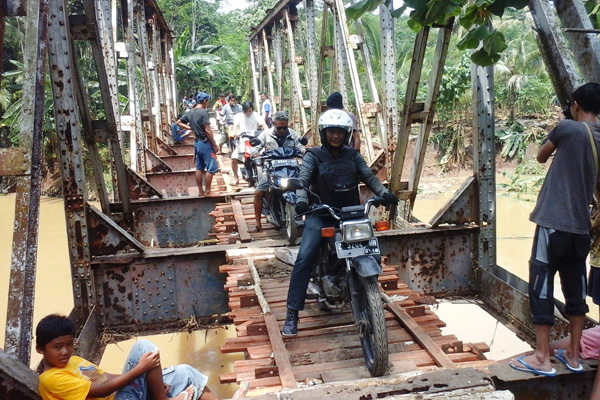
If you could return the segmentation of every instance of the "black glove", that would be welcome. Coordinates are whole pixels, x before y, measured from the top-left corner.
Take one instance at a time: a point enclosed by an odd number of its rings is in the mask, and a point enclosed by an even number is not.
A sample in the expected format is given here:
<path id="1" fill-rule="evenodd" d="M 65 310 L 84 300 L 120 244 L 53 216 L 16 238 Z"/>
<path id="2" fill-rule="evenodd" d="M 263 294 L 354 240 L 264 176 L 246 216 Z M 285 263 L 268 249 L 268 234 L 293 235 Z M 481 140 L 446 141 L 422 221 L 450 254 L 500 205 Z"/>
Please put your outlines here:
<path id="1" fill-rule="evenodd" d="M 299 202 L 295 204 L 295 210 L 297 214 L 303 214 L 309 211 L 309 205 L 305 202 Z"/>
<path id="2" fill-rule="evenodd" d="M 387 192 L 382 195 L 382 198 L 389 204 L 397 205 L 399 202 L 399 200 L 397 196 L 392 193 L 388 192 Z"/>

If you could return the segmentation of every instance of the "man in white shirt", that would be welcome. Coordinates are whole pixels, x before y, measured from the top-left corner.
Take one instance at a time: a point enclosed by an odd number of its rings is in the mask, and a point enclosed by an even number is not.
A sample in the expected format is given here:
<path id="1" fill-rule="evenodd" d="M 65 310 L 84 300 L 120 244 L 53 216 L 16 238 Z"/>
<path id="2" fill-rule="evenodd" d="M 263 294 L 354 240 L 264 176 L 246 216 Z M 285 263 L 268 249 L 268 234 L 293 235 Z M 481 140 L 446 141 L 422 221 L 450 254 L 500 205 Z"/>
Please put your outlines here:
<path id="1" fill-rule="evenodd" d="M 231 162 L 233 177 L 232 185 L 238 185 L 239 181 L 238 174 L 238 168 L 240 161 L 242 164 L 245 151 L 246 138 L 239 137 L 241 133 L 246 132 L 255 131 L 266 128 L 264 119 L 259 114 L 253 110 L 253 105 L 251 101 L 247 101 L 242 104 L 242 113 L 235 114 L 232 127 L 233 131 L 239 138 L 239 143 L 232 153 L 231 158 Z"/>

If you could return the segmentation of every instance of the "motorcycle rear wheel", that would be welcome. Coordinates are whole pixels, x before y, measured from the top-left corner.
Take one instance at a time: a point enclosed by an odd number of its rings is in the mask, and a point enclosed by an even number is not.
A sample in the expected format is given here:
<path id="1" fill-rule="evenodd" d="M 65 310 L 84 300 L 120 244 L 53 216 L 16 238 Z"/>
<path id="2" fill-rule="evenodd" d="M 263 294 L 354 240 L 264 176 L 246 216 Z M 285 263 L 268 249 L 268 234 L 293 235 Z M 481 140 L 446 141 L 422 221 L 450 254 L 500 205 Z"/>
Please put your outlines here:
<path id="1" fill-rule="evenodd" d="M 357 302 L 357 308 L 359 315 L 354 317 L 359 328 L 359 336 L 367 368 L 372 376 L 381 376 L 386 373 L 388 366 L 388 343 L 383 306 L 377 282 L 377 276 L 364 277 L 356 276 L 355 287 L 357 294 L 356 298 L 351 299 Z"/>
<path id="2" fill-rule="evenodd" d="M 295 205 L 290 203 L 286 202 L 285 209 L 285 220 L 286 236 L 290 244 L 295 244 L 298 237 L 298 229 L 296 221 L 296 216 Z"/>

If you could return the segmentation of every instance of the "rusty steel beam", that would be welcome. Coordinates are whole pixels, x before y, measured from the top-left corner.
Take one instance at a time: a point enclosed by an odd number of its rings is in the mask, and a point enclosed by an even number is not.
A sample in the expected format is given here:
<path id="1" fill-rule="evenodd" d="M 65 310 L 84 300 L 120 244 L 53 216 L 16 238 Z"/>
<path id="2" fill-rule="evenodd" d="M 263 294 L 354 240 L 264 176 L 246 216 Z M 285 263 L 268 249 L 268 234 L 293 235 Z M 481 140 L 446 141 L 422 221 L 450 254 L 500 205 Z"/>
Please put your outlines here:
<path id="1" fill-rule="evenodd" d="M 132 219 L 130 208 L 130 199 L 126 190 L 125 162 L 123 158 L 122 139 L 120 127 L 120 107 L 119 103 L 116 59 L 111 31 L 111 5 L 109 1 L 105 0 L 92 1 L 84 0 L 83 3 L 87 24 L 95 28 L 95 36 L 91 41 L 92 51 L 95 62 L 106 119 L 106 133 L 112 156 L 113 174 L 116 174 L 117 190 L 121 201 L 124 205 L 124 220 L 130 223 Z M 109 214 L 108 194 L 105 187 L 102 168 L 98 156 L 92 160 L 98 186 L 102 189 L 99 193 L 103 212 Z M 84 107 L 81 112 L 84 121 L 92 119 L 88 107 Z M 94 139 L 88 140 L 88 147 L 95 149 Z"/>
<path id="2" fill-rule="evenodd" d="M 556 0 L 554 3 L 558 15 L 564 27 L 568 28 L 565 33 L 582 76 L 586 82 L 596 82 L 600 81 L 600 43 L 598 40 L 598 32 L 593 32 L 593 26 L 584 4 L 582 0 Z"/>
<path id="3" fill-rule="evenodd" d="M 73 59 L 72 42 L 67 12 L 68 6 L 65 0 L 50 0 L 49 23 L 48 35 L 54 39 L 48 41 L 49 60 L 51 75 L 51 83 L 54 102 L 54 111 L 58 140 L 58 150 L 60 162 L 67 224 L 69 253 L 71 263 L 76 322 L 77 327 L 83 326 L 95 302 L 93 289 L 93 280 L 91 271 L 88 233 L 85 209 L 87 194 L 85 186 L 85 177 L 80 117 L 78 113 L 79 108 L 76 97 L 72 94 L 77 93 L 74 71 L 76 64 Z"/>
<path id="4" fill-rule="evenodd" d="M 401 176 L 395 177 L 391 174 L 398 134 L 398 109 L 397 98 L 396 75 L 395 38 L 394 19 L 391 13 L 393 9 L 392 2 L 388 0 L 379 7 L 380 22 L 382 35 L 381 46 L 381 62 L 383 86 L 382 101 L 382 113 L 387 140 L 385 159 L 388 174 L 387 178 L 392 183 L 395 179 L 400 180 Z"/>
<path id="5" fill-rule="evenodd" d="M 311 118 L 310 122 L 311 136 L 318 136 L 313 134 L 317 129 L 317 119 L 320 114 L 320 100 L 321 90 L 318 82 L 319 82 L 316 56 L 318 53 L 316 41 L 316 32 L 314 0 L 306 0 L 305 8 L 306 12 L 307 49 L 306 53 L 308 66 L 306 70 L 308 75 L 307 84 L 310 102 Z"/>
<path id="6" fill-rule="evenodd" d="M 268 26 L 272 26 L 276 20 L 280 20 L 283 16 L 283 11 L 288 8 L 289 5 L 295 6 L 303 0 L 282 0 L 271 8 L 265 18 L 260 22 L 258 26 L 254 28 L 248 37 L 248 40 L 251 41 L 260 34 L 260 32 Z"/>
<path id="7" fill-rule="evenodd" d="M 478 240 L 478 267 L 485 269 L 496 267 L 496 209 L 495 150 L 494 83 L 494 77 L 493 66 L 483 67 L 472 64 L 473 107 L 475 112 L 473 124 L 473 130 L 474 148 L 478 150 L 477 157 L 474 157 L 473 168 L 477 178 L 478 187 L 479 213 L 477 223 L 481 228 Z"/>
<path id="8" fill-rule="evenodd" d="M 579 75 L 571 56 L 571 49 L 563 35 L 553 10 L 548 2 L 544 0 L 532 0 L 529 4 L 531 15 L 535 25 L 534 30 L 537 40 L 539 48 L 560 103 L 564 105 L 571 100 L 571 96 L 575 89 L 581 85 L 583 81 Z"/>
<path id="9" fill-rule="evenodd" d="M 34 294 L 36 270 L 42 171 L 42 153 L 43 135 L 45 58 L 47 54 L 48 22 L 48 4 L 46 0 L 27 2 L 26 31 L 24 54 L 25 77 L 23 85 L 23 106 L 20 130 L 20 148 L 28 168 L 25 174 L 17 179 L 15 214 L 10 278 L 4 347 L 6 351 L 15 356 L 26 365 L 30 363 L 30 358 L 33 318 Z"/>
<path id="10" fill-rule="evenodd" d="M 153 105 L 153 95 L 151 77 L 152 75 L 153 63 L 150 58 L 150 50 L 147 19 L 145 12 L 145 7 L 140 7 L 140 11 L 136 15 L 136 20 L 138 47 L 137 51 L 140 65 L 145 67 L 148 72 L 141 74 L 141 96 L 140 100 L 143 105 L 143 113 L 147 114 L 149 118 L 142 121 L 146 139 L 146 148 L 156 152 L 156 119 L 155 115 L 158 111 Z M 145 153 L 141 157 L 145 157 Z M 144 168 L 143 173 L 146 173 Z"/>

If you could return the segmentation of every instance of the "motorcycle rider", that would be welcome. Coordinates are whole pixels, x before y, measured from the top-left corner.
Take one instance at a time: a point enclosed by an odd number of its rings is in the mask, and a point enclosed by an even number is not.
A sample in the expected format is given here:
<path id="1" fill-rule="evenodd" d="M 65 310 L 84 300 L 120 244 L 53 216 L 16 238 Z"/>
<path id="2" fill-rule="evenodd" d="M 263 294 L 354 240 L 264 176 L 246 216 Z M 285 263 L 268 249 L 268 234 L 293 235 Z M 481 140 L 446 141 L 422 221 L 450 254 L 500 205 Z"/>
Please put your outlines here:
<path id="1" fill-rule="evenodd" d="M 265 122 L 261 116 L 253 110 L 253 104 L 251 101 L 247 101 L 242 104 L 242 112 L 235 115 L 232 127 L 233 131 L 237 136 L 244 132 L 256 131 L 260 128 L 261 130 L 266 128 Z M 231 163 L 233 175 L 233 179 L 232 183 L 235 187 L 239 183 L 238 172 L 238 164 L 243 161 L 245 150 L 245 142 L 240 137 L 240 141 L 234 150 L 231 155 Z"/>
<path id="2" fill-rule="evenodd" d="M 353 133 L 353 121 L 345 111 L 334 109 L 323 112 L 317 124 L 322 145 L 307 151 L 300 168 L 300 178 L 304 187 L 308 187 L 319 196 L 322 203 L 338 208 L 360 204 L 358 182 L 360 178 L 375 194 L 391 204 L 398 204 L 398 198 L 384 187 L 367 165 L 364 159 L 356 149 L 347 147 Z M 292 337 L 297 335 L 298 312 L 304 309 L 306 293 L 313 268 L 322 241 L 321 228 L 336 226 L 337 221 L 330 216 L 310 215 L 305 220 L 303 237 L 291 276 L 287 300 L 287 315 L 282 331 L 283 337 Z M 296 210 L 299 215 L 309 211 L 307 190 L 301 189 L 296 191 L 297 197 Z"/>
<path id="3" fill-rule="evenodd" d="M 228 143 L 229 136 L 229 130 L 234 120 L 235 115 L 242 112 L 242 108 L 237 102 L 237 97 L 232 94 L 229 97 L 228 104 L 224 105 L 219 114 L 223 125 L 226 127 L 225 132 L 222 133 L 220 142 L 219 143 L 219 152 L 222 153 L 222 148 L 223 144 Z"/>
<path id="4" fill-rule="evenodd" d="M 304 154 L 305 150 L 304 146 L 300 143 L 301 137 L 299 134 L 289 127 L 289 117 L 287 112 L 283 111 L 278 111 L 273 117 L 273 127 L 262 132 L 257 138 L 261 143 L 251 148 L 251 156 L 257 156 L 263 149 L 266 151 L 274 150 L 280 147 L 286 147 L 296 149 L 300 154 Z M 263 206 L 263 198 L 268 187 L 267 174 L 263 172 L 255 190 L 254 201 L 254 206 L 256 225 L 248 231 L 251 232 L 258 232 L 262 231 L 261 217 Z"/>

